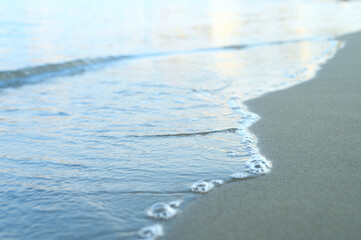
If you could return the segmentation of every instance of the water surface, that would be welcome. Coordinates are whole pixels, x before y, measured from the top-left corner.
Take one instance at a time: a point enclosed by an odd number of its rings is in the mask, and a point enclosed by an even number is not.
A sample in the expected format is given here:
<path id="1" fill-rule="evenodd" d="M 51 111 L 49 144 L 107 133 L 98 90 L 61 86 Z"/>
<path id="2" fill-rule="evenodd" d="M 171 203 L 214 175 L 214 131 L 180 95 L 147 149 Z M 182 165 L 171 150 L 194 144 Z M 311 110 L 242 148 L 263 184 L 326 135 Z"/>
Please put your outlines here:
<path id="1" fill-rule="evenodd" d="M 282 89 L 312 78 L 319 67 L 343 45 L 333 37 L 360 29 L 360 3 L 328 1 L 226 1 L 164 1 L 6 1 L 0 2 L 0 182 L 0 239 L 135 239 L 141 227 L 166 223 L 146 217 L 146 210 L 155 203 L 183 200 L 182 208 L 198 194 L 190 193 L 191 185 L 198 180 L 222 179 L 228 181 L 233 173 L 247 173 L 246 161 L 257 151 L 256 138 L 245 129 L 258 118 L 243 105 L 244 101 L 274 90 Z"/>

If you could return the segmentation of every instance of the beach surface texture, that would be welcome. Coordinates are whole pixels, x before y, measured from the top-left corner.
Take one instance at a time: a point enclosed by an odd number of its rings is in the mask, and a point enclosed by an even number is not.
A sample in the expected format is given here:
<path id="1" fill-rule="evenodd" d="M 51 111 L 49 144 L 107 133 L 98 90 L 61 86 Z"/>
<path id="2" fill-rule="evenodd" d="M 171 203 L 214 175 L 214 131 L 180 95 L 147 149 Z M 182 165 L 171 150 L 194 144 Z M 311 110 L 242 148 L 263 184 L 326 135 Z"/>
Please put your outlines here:
<path id="1" fill-rule="evenodd" d="M 267 94 L 259 98 L 246 102 L 250 110 L 258 114 L 262 118 L 250 129 L 258 137 L 258 145 L 262 154 L 273 162 L 273 169 L 270 174 L 246 180 L 229 183 L 203 196 L 188 205 L 182 214 L 172 221 L 165 239 L 278 239 L 360 239 L 361 233 L 361 62 L 361 32 L 339 38 L 346 43 L 345 47 L 337 52 L 335 57 L 326 63 L 312 80 L 288 89 Z"/>

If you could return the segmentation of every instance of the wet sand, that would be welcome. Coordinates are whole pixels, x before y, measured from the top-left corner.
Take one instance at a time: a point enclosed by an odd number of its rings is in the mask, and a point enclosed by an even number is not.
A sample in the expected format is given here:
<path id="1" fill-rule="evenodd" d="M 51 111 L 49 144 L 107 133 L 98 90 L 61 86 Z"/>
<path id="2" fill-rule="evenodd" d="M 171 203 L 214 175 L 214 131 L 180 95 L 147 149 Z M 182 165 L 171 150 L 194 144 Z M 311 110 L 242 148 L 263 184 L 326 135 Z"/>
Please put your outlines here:
<path id="1" fill-rule="evenodd" d="M 291 88 L 268 94 L 246 103 L 251 111 L 257 113 L 261 118 L 250 130 L 256 134 L 261 153 L 273 162 L 273 168 L 270 174 L 252 179 L 229 183 L 205 195 L 199 197 L 185 208 L 183 213 L 171 222 L 170 228 L 166 235 L 166 239 L 195 239 L 199 240 L 222 239 L 337 239 L 361 239 L 361 69 L 361 33 L 356 33 L 339 38 L 346 42 L 346 46 L 337 52 L 336 56 L 325 64 L 314 79 Z"/>

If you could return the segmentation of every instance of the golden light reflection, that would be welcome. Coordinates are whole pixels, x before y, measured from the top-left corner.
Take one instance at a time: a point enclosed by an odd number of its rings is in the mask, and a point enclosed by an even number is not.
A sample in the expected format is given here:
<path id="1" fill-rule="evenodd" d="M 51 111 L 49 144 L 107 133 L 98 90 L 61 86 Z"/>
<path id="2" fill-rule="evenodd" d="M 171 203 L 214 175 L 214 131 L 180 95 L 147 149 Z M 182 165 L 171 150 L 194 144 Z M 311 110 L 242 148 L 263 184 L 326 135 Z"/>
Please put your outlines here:
<path id="1" fill-rule="evenodd" d="M 242 58 L 237 59 L 237 55 L 239 57 L 237 53 L 220 53 L 215 56 L 215 60 L 216 60 L 213 67 L 212 66 L 213 72 L 215 69 L 218 73 L 228 77 L 238 77 L 241 70 L 245 65 Z"/>
<path id="2" fill-rule="evenodd" d="M 228 43 L 235 36 L 237 36 L 237 34 L 242 27 L 243 22 L 239 20 L 239 14 L 240 2 L 235 1 L 227 2 L 229 4 L 220 5 L 218 1 L 210 1 L 208 13 L 210 25 L 210 37 L 214 44 L 221 46 L 226 43 Z M 226 9 L 219 9 L 223 6 Z M 228 10 L 232 9 L 232 11 Z"/>
<path id="3" fill-rule="evenodd" d="M 299 43 L 298 49 L 299 57 L 304 61 L 310 61 L 314 56 L 313 52 L 312 54 L 311 43 L 309 42 Z"/>
<path id="4" fill-rule="evenodd" d="M 65 46 L 61 44 L 53 44 L 56 42 L 60 42 L 64 35 L 59 27 L 50 29 L 44 27 L 39 27 L 27 28 L 28 43 L 26 50 L 28 52 L 27 55 L 32 56 L 37 56 L 32 58 L 33 65 L 41 65 L 44 61 L 48 63 L 54 63 L 59 61 L 59 59 L 64 59 L 65 55 L 60 54 L 66 52 Z M 30 2 L 24 5 L 24 12 L 28 19 L 37 19 L 37 21 L 43 23 L 53 21 L 49 17 L 49 13 L 53 9 L 57 9 L 60 11 L 61 6 L 56 6 L 57 1 L 46 2 L 44 1 L 35 8 L 33 6 Z M 55 39 L 52 37 L 56 37 Z"/>

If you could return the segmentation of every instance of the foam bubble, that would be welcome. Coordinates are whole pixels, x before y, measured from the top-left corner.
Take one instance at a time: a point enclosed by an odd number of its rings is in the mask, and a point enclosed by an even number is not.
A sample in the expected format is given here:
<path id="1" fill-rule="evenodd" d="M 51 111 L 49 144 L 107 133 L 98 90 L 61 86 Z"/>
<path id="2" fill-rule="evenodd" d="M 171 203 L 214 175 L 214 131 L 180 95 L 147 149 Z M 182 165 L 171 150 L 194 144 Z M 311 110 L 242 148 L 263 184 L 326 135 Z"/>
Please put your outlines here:
<path id="1" fill-rule="evenodd" d="M 225 182 L 223 180 L 219 179 L 214 179 L 216 180 L 213 180 L 210 182 L 216 186 L 219 185 L 221 185 Z"/>
<path id="2" fill-rule="evenodd" d="M 178 210 L 173 207 L 169 204 L 163 202 L 159 202 L 154 204 L 149 208 L 147 212 L 147 216 L 152 218 L 157 219 L 166 220 L 172 218 L 177 214 Z M 172 205 L 178 205 L 174 203 L 173 203 Z"/>
<path id="3" fill-rule="evenodd" d="M 250 145 L 254 144 L 253 140 L 249 137 L 250 138 L 246 138 L 241 141 L 241 144 L 246 145 Z"/>
<path id="4" fill-rule="evenodd" d="M 169 202 L 169 206 L 173 208 L 179 208 L 180 206 L 183 202 L 183 200 L 177 200 Z"/>
<path id="5" fill-rule="evenodd" d="M 244 147 L 243 150 L 247 152 L 249 154 L 255 154 L 256 153 L 256 149 L 252 146 L 250 145 L 248 145 Z"/>
<path id="6" fill-rule="evenodd" d="M 148 240 L 154 240 L 158 238 L 163 236 L 164 235 L 163 228 L 161 225 L 157 224 L 155 225 L 143 227 L 140 231 L 139 229 L 138 235 L 140 238 Z"/>
<path id="7" fill-rule="evenodd" d="M 243 110 L 240 112 L 241 118 L 239 121 L 240 125 L 241 124 L 240 128 L 242 129 L 246 129 L 259 119 L 259 116 L 251 112 L 245 111 Z"/>
<path id="8" fill-rule="evenodd" d="M 240 128 L 240 131 L 239 129 L 238 133 L 241 137 L 242 138 L 242 142 L 244 142 L 248 141 L 253 144 L 254 144 L 254 138 L 252 136 L 247 130 Z"/>
<path id="9" fill-rule="evenodd" d="M 208 192 L 213 189 L 215 185 L 211 182 L 209 182 L 202 180 L 200 180 L 196 182 L 191 186 L 191 191 L 197 193 L 204 193 Z"/>
<path id="10" fill-rule="evenodd" d="M 263 157 L 259 155 L 254 155 L 247 161 L 248 171 L 251 173 L 257 175 L 265 174 L 271 171 L 272 166 L 271 162 L 267 160 Z"/>
<path id="11" fill-rule="evenodd" d="M 249 177 L 249 174 L 242 173 L 238 172 L 240 173 L 235 173 L 231 175 L 231 178 L 236 179 L 245 179 Z"/>

